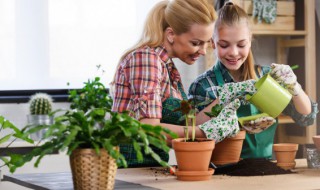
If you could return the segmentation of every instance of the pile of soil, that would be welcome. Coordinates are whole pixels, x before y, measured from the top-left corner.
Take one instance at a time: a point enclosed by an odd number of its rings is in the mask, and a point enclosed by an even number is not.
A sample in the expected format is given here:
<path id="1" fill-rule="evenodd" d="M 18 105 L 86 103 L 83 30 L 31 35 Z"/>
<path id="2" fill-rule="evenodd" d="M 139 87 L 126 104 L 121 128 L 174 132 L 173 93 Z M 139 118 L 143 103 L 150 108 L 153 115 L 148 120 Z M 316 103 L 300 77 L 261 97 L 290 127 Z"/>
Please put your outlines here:
<path id="1" fill-rule="evenodd" d="M 219 167 L 215 169 L 215 171 L 214 175 L 220 175 L 239 176 L 257 176 L 272 175 L 283 174 L 287 174 L 296 173 L 289 170 L 285 170 L 279 167 L 274 163 L 266 159 L 253 159 L 249 158 L 251 159 L 244 159 L 238 162 L 239 163 L 224 165 Z"/>

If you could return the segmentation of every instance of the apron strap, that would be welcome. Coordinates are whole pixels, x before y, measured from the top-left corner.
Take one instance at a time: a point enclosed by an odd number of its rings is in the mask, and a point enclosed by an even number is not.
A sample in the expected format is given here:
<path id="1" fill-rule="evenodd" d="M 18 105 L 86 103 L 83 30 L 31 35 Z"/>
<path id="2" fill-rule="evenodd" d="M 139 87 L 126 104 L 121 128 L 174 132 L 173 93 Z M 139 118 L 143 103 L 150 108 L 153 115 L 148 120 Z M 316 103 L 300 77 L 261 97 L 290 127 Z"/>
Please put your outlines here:
<path id="1" fill-rule="evenodd" d="M 220 64 L 222 64 L 218 61 L 217 61 L 213 69 L 216 76 L 216 79 L 219 86 L 223 86 L 225 82 L 224 81 L 222 76 Z"/>

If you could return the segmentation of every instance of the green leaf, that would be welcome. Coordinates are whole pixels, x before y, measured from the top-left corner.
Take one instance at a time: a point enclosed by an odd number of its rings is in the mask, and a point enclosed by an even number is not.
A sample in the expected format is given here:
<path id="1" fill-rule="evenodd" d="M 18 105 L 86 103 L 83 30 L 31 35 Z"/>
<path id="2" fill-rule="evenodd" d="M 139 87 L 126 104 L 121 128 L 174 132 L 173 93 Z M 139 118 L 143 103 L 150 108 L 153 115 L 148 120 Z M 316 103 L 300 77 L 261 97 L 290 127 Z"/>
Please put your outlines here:
<path id="1" fill-rule="evenodd" d="M 0 139 L 0 145 L 3 143 L 8 141 L 12 135 L 13 134 L 9 134 L 1 138 Z"/>
<path id="2" fill-rule="evenodd" d="M 133 145 L 134 149 L 136 152 L 136 156 L 138 161 L 142 162 L 143 160 L 143 155 L 141 151 L 141 149 L 139 143 L 137 141 L 133 140 Z"/>
<path id="3" fill-rule="evenodd" d="M 69 147 L 69 145 L 75 138 L 78 133 L 80 127 L 79 126 L 75 126 L 70 129 L 70 133 L 65 140 L 64 139 L 63 146 L 61 148 L 63 151 L 68 145 Z"/>

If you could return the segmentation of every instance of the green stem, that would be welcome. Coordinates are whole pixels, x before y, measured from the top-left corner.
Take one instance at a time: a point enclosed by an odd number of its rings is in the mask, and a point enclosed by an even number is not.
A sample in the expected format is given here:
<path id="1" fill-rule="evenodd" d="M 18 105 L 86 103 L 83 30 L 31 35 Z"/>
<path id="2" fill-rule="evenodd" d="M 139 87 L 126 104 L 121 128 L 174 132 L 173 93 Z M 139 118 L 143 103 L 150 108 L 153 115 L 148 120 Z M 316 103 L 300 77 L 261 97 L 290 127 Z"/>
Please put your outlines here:
<path id="1" fill-rule="evenodd" d="M 196 119 L 195 115 L 192 119 L 192 141 L 196 140 L 195 139 L 195 127 L 196 123 Z"/>
<path id="2" fill-rule="evenodd" d="M 299 68 L 299 65 L 292 65 L 291 68 L 293 70 Z"/>
<path id="3" fill-rule="evenodd" d="M 188 123 L 188 119 L 189 119 L 187 115 L 186 116 L 186 120 L 185 118 L 186 124 L 186 126 L 184 128 L 185 137 L 185 141 L 187 141 L 189 138 L 188 128 L 189 124 Z"/>

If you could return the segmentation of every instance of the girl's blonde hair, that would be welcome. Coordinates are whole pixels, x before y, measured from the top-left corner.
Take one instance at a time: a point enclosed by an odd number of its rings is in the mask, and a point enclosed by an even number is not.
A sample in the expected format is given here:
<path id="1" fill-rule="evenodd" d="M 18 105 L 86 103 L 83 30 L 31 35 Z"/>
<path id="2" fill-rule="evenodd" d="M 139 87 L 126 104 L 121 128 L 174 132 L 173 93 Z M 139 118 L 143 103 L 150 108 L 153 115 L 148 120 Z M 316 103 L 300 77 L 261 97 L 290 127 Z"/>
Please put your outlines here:
<path id="1" fill-rule="evenodd" d="M 208 25 L 214 22 L 216 18 L 216 13 L 212 4 L 209 3 L 208 0 L 164 0 L 157 3 L 149 13 L 145 22 L 143 31 L 142 35 L 136 44 L 132 47 L 126 51 L 120 59 L 117 70 L 118 70 L 120 62 L 130 53 L 134 50 L 144 46 L 155 47 L 159 46 L 163 44 L 165 30 L 170 26 L 177 35 L 188 32 L 190 28 L 193 24 L 201 24 Z"/>
<path id="2" fill-rule="evenodd" d="M 237 25 L 241 23 L 245 22 L 251 31 L 251 26 L 249 18 L 246 12 L 240 7 L 230 2 L 227 2 L 218 12 L 218 16 L 216 21 L 215 23 L 214 34 L 212 35 L 217 35 L 220 28 L 224 26 L 232 26 Z M 242 80 L 255 79 L 257 78 L 254 66 L 254 61 L 252 52 L 250 49 L 249 55 L 240 69 L 242 73 L 241 78 Z"/>

